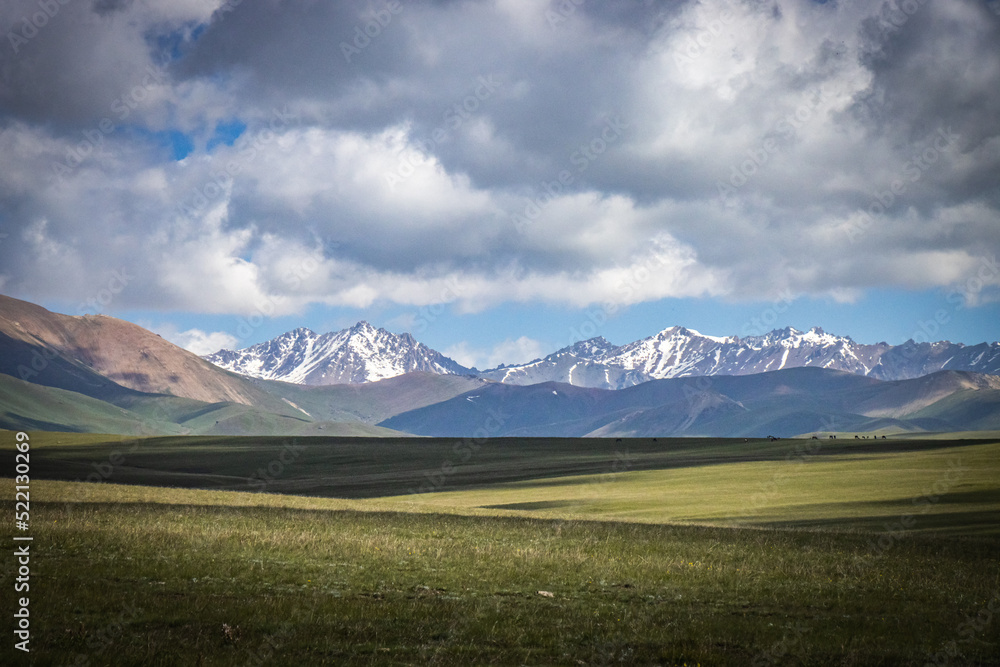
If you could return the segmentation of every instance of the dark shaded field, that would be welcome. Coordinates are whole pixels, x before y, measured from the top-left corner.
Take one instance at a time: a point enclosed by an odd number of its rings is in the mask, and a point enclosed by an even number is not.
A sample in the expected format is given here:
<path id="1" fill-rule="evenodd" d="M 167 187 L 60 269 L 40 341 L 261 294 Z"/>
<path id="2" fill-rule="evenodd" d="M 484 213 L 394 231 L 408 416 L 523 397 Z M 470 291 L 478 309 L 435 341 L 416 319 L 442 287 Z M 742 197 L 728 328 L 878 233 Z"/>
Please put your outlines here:
<path id="1" fill-rule="evenodd" d="M 629 471 L 677 468 L 754 461 L 777 461 L 848 454 L 863 455 L 942 449 L 988 442 L 993 440 L 960 439 L 948 440 L 893 439 L 889 440 L 760 440 L 693 438 L 628 438 L 624 439 L 568 438 L 366 438 L 246 436 L 186 436 L 131 439 L 114 436 L 39 433 L 32 436 L 32 470 L 35 477 L 71 481 L 93 481 L 175 487 L 268 492 L 326 497 L 365 498 L 431 491 L 447 491 L 542 478 L 619 472 L 626 463 Z M 4 459 L 2 469 L 7 477 L 12 461 Z"/>
<path id="2" fill-rule="evenodd" d="M 31 440 L 31 572 L 32 654 L 13 656 L 10 642 L 2 649 L 6 664 L 73 665 L 487 665 L 1000 665 L 1000 459 L 996 440 L 803 440 L 625 439 L 472 440 L 214 437 L 131 440 L 90 435 L 34 434 Z M 10 557 L 0 560 L 0 585 L 11 591 L 16 564 Z M 14 485 L 6 478 L 0 506 L 11 517 Z M 6 445 L 0 452 L 8 468 L 14 452 Z M 435 493 L 405 494 L 427 483 Z M 93 475 L 103 483 L 65 482 Z"/>

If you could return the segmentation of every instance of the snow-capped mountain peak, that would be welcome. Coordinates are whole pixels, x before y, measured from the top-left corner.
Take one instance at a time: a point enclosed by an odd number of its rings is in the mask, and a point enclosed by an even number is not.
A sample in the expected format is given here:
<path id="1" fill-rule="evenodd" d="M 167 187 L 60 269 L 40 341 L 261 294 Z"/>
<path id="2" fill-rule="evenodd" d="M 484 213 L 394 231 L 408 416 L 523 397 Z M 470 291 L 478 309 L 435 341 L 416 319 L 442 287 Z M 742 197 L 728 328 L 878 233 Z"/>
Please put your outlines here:
<path id="1" fill-rule="evenodd" d="M 481 372 L 464 367 L 416 341 L 409 333 L 395 334 L 362 321 L 343 331 L 319 334 L 302 327 L 262 343 L 238 351 L 222 350 L 205 358 L 218 366 L 253 377 L 307 384 L 337 384 L 370 382 L 420 370 L 443 374 L 473 374 L 499 382 L 524 385 L 556 380 L 578 386 L 619 389 L 656 379 L 691 376 L 744 375 L 797 367 L 816 367 L 839 370 L 886 380 L 910 379 L 941 370 L 965 370 L 1000 375 L 1000 343 L 968 346 L 946 342 L 918 343 L 912 341 L 896 346 L 880 343 L 869 345 L 856 343 L 849 337 L 830 334 L 817 326 L 805 332 L 789 327 L 743 338 L 710 336 L 682 326 L 671 326 L 647 338 L 617 347 L 601 336 L 581 341 L 528 363 L 501 366 Z"/>
<path id="2" fill-rule="evenodd" d="M 699 331 L 689 328 L 681 326 L 673 326 L 664 329 L 655 335 L 643 340 L 664 340 L 683 341 L 687 343 L 694 340 L 703 340 L 718 344 L 729 343 L 735 341 L 736 337 L 720 337 L 704 334 Z"/>
<path id="3" fill-rule="evenodd" d="M 575 343 L 572 345 L 559 351 L 571 354 L 581 358 L 595 360 L 601 359 L 610 352 L 617 348 L 603 337 L 596 337 Z"/>
<path id="4" fill-rule="evenodd" d="M 443 374 L 467 374 L 472 372 L 450 359 L 414 340 L 410 334 L 394 334 L 363 321 L 347 329 L 319 335 L 306 328 L 300 328 L 242 350 L 221 350 L 203 358 L 225 369 L 252 377 L 312 385 L 346 384 L 376 381 L 416 371 L 425 371 Z"/>
<path id="5" fill-rule="evenodd" d="M 621 388 L 655 379 L 690 376 L 743 375 L 797 367 L 822 367 L 888 380 L 909 379 L 944 369 L 967 370 L 988 373 L 1000 373 L 1000 343 L 970 347 L 943 342 L 918 344 L 910 342 L 898 347 L 882 343 L 870 345 L 856 343 L 849 337 L 830 334 L 816 326 L 805 332 L 789 327 L 746 338 L 709 336 L 685 327 L 673 325 L 647 338 L 618 347 L 604 341 L 600 354 L 583 354 L 594 339 L 573 345 L 530 365 L 506 366 L 501 374 L 486 370 L 481 376 L 507 383 L 528 384 L 552 380 L 590 387 Z"/>

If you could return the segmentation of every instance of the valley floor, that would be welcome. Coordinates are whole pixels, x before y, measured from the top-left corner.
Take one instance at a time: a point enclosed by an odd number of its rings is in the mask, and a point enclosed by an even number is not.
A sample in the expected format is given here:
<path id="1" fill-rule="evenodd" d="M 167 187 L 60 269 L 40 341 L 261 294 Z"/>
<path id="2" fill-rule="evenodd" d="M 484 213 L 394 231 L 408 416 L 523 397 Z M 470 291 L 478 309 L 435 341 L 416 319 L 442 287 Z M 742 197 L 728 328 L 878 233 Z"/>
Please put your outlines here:
<path id="1" fill-rule="evenodd" d="M 52 435 L 34 439 L 32 464 L 58 478 L 110 470 L 107 481 L 145 476 L 146 485 L 32 480 L 31 651 L 19 664 L 630 664 L 687 665 L 882 664 L 1000 664 L 1000 444 L 995 440 L 845 444 L 842 449 L 808 440 L 749 444 L 724 441 L 583 442 L 575 460 L 563 442 L 484 445 L 477 455 L 523 464 L 532 446 L 537 464 L 529 474 L 497 481 L 484 471 L 441 470 L 441 454 L 455 446 L 410 440 L 411 447 L 431 447 L 411 461 L 384 458 L 380 472 L 389 490 L 444 475 L 434 493 L 375 496 L 368 490 L 351 499 L 228 490 L 242 465 L 244 489 L 257 469 L 280 459 L 282 443 L 218 442 L 171 457 L 156 451 L 164 442 L 103 442 L 93 435 L 58 440 Z M 335 454 L 315 440 L 266 484 L 311 488 L 327 477 L 335 485 L 352 455 L 375 485 L 376 469 L 349 447 Z M 172 481 L 187 476 L 217 490 L 148 486 L 159 471 Z M 5 589 L 12 590 L 16 564 L 8 555 L 0 564 Z M 13 484 L 9 475 L 2 484 L 4 513 L 13 514 Z M 208 471 L 233 458 L 242 461 L 214 478 Z M 5 471 L 14 451 L 4 446 Z"/>

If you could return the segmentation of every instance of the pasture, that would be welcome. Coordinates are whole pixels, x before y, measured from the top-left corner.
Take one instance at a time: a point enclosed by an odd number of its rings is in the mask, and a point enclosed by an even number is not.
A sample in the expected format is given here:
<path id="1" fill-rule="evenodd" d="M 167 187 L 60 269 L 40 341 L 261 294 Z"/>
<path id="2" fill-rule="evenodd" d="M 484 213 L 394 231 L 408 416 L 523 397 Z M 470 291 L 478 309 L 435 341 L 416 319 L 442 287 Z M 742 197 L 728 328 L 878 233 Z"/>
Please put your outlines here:
<path id="1" fill-rule="evenodd" d="M 1000 445 L 996 440 L 818 441 L 486 441 L 464 461 L 455 441 L 376 442 L 366 454 L 348 441 L 311 440 L 269 480 L 253 476 L 288 450 L 282 440 L 125 440 L 38 434 L 32 438 L 32 469 L 48 479 L 32 479 L 32 654 L 34 664 L 616 664 L 701 665 L 842 664 L 997 664 L 1000 656 Z M 67 481 L 101 471 L 109 472 L 102 484 Z M 12 513 L 13 484 L 5 473 L 3 506 Z M 4 587 L 10 590 L 14 559 L 3 559 Z M 424 482 L 434 493 L 406 493 Z M 7 439 L 0 457 L 13 459 Z"/>

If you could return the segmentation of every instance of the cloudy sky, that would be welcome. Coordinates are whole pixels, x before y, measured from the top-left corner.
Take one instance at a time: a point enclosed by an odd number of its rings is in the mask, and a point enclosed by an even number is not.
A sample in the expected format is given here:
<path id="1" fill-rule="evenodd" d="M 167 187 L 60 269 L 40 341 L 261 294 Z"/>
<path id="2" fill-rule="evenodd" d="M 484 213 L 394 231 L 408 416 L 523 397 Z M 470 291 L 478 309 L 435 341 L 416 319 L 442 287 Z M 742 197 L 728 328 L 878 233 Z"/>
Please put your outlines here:
<path id="1" fill-rule="evenodd" d="M 814 1 L 802 0 L 619 0 L 338 0 L 7 0 L 0 10 L 0 292 L 71 314 L 101 312 L 135 321 L 199 352 L 250 345 L 300 325 L 327 332 L 361 320 L 405 332 L 469 365 L 524 361 L 595 334 L 622 345 L 677 323 L 713 335 L 748 335 L 786 326 L 822 328 L 864 342 L 942 339 L 972 343 L 1000 338 L 1000 2 L 979 0 Z"/>

